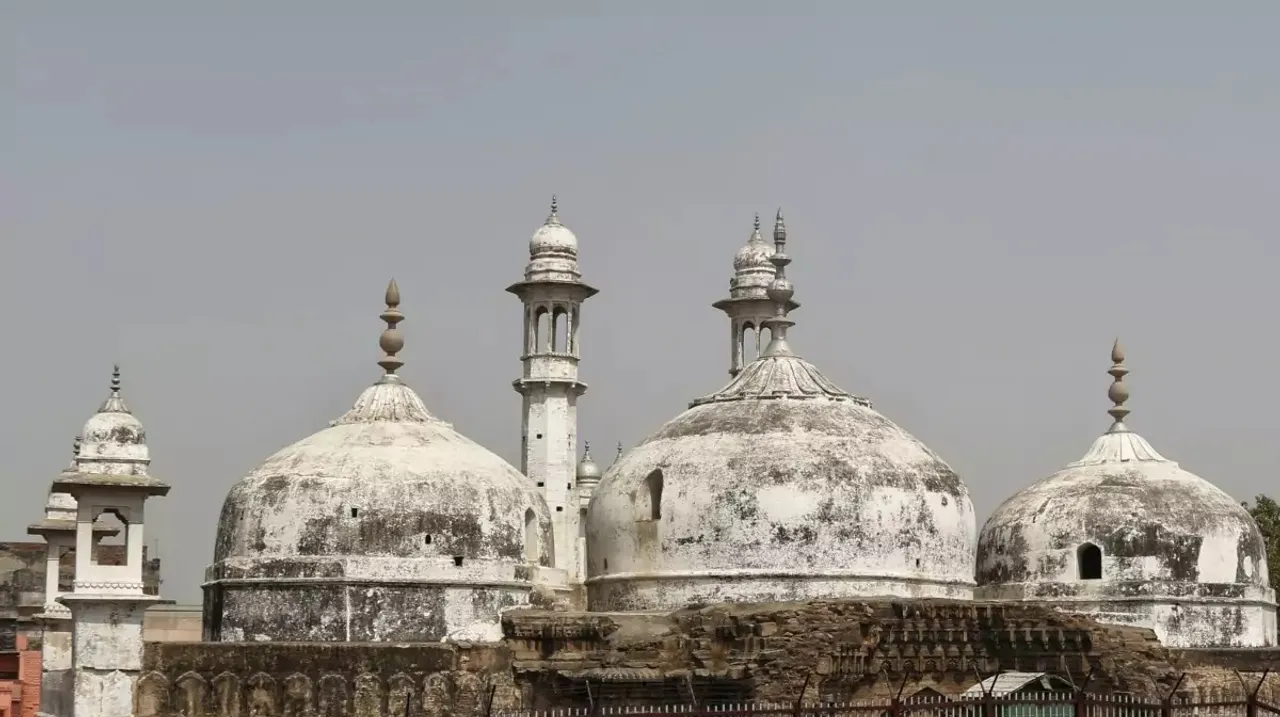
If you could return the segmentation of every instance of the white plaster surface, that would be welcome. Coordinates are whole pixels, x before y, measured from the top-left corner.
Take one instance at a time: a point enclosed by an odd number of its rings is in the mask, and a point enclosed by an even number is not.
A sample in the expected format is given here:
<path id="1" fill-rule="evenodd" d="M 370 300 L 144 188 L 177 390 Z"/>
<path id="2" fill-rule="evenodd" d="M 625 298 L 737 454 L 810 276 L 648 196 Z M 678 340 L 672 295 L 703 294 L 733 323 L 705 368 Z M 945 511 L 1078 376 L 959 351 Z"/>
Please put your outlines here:
<path id="1" fill-rule="evenodd" d="M 721 392 L 697 403 L 625 455 L 605 473 L 588 511 L 588 593 L 592 610 L 640 610 L 682 607 L 687 603 L 721 600 L 783 600 L 841 596 L 972 597 L 975 519 L 966 488 L 950 468 L 930 450 L 868 405 L 835 387 L 810 364 L 791 356 L 754 361 Z M 653 471 L 662 471 L 661 518 L 650 520 L 648 483 Z"/>
<path id="2" fill-rule="evenodd" d="M 503 603 L 526 601 L 535 564 L 551 564 L 554 559 L 550 517 L 545 502 L 528 479 L 496 455 L 456 432 L 449 424 L 432 416 L 415 392 L 393 375 L 364 390 L 352 409 L 327 428 L 277 452 L 233 488 L 224 503 L 209 585 L 234 589 L 238 616 L 261 616 L 264 625 L 289 606 L 279 605 L 271 586 L 313 586 L 318 593 L 335 589 L 349 597 L 380 585 L 403 596 L 405 587 L 423 590 L 415 609 L 438 610 L 443 593 L 448 629 L 460 629 L 491 616 L 475 616 L 457 605 L 483 605 L 500 591 Z M 357 622 L 370 639 L 394 639 L 412 615 L 384 609 L 376 615 L 348 616 L 346 635 Z M 255 629 L 250 635 L 228 619 L 221 639 L 278 639 Z M 526 559 L 525 514 L 534 515 L 534 563 Z M 322 623 L 333 616 L 302 616 L 298 618 Z M 322 599 L 306 609 L 324 610 Z"/>
<path id="3" fill-rule="evenodd" d="M 125 601 L 119 598 L 97 599 L 68 595 L 63 598 L 71 609 L 76 624 L 72 641 L 74 671 L 73 686 L 73 717 L 132 717 L 133 685 L 141 669 L 143 641 L 142 627 L 145 610 L 156 598 Z"/>

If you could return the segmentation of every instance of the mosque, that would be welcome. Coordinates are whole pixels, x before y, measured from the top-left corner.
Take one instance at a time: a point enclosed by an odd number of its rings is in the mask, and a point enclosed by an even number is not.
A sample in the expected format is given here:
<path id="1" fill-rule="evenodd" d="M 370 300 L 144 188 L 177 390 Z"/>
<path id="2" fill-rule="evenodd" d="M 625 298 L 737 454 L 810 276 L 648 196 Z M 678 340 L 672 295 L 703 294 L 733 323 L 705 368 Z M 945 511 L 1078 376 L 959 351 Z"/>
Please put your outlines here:
<path id="1" fill-rule="evenodd" d="M 768 243 L 757 219 L 747 243 L 735 253 L 728 297 L 714 303 L 730 324 L 729 383 L 699 398 L 602 471 L 587 449 L 578 455 L 577 408 L 588 387 L 579 378 L 581 308 L 596 292 L 579 270 L 579 238 L 562 222 L 554 199 L 549 216 L 532 237 L 523 278 L 506 289 L 523 305 L 522 371 L 512 384 L 522 401 L 521 465 L 515 468 L 432 413 L 400 375 L 404 315 L 396 282 L 386 288 L 379 377 L 330 425 L 276 452 L 230 490 L 221 509 L 212 560 L 203 586 L 205 643 L 481 643 L 502 641 L 502 615 L 523 606 L 607 615 L 659 613 L 715 603 L 772 603 L 847 598 L 1035 603 L 1109 624 L 1147 628 L 1167 647 L 1191 649 L 1276 647 L 1276 596 L 1270 588 L 1263 537 L 1247 511 L 1223 491 L 1168 459 L 1129 427 L 1123 351 L 1117 342 L 1111 351 L 1110 424 L 1079 460 L 1007 498 L 979 530 L 966 485 L 944 460 L 861 397 L 839 387 L 793 345 L 794 288 L 786 274 L 788 233 L 780 210 Z M 50 550 L 92 546 L 99 514 L 119 515 L 133 547 L 124 566 L 95 565 L 89 549 L 78 549 L 74 590 L 48 595 L 45 629 L 45 647 L 46 705 L 74 703 L 74 715 L 130 716 L 141 657 L 140 610 L 156 597 L 143 594 L 140 573 L 144 502 L 170 489 L 152 475 L 144 427 L 126 404 L 117 372 L 107 399 L 78 438 L 73 465 L 54 481 L 44 523 Z"/>

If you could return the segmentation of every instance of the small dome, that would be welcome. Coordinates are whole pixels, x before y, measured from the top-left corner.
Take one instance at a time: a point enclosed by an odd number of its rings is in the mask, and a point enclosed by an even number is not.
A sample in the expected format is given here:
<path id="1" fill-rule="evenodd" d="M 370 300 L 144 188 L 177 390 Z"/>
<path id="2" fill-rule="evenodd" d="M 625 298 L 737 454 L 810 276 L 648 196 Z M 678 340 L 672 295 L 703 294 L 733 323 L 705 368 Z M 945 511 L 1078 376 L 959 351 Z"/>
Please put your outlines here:
<path id="1" fill-rule="evenodd" d="M 599 481 L 602 475 L 602 472 L 591 456 L 589 444 L 586 444 L 584 448 L 584 454 L 577 466 L 576 473 L 576 478 L 579 482 L 586 481 Z"/>
<path id="2" fill-rule="evenodd" d="M 735 253 L 733 264 L 735 273 L 730 283 L 732 295 L 739 297 L 752 292 L 762 299 L 775 274 L 775 269 L 770 260 L 775 250 L 761 235 L 759 217 L 757 214 L 752 233 L 747 243 Z"/>
<path id="3" fill-rule="evenodd" d="M 121 393 L 121 378 L 119 366 L 115 366 L 113 372 L 109 395 L 95 414 L 88 419 L 81 432 L 74 462 L 77 470 L 84 473 L 95 473 L 129 475 L 145 475 L 150 459 L 143 425 L 126 404 Z"/>
<path id="4" fill-rule="evenodd" d="M 553 196 L 551 211 L 545 223 L 535 232 L 530 240 L 530 257 L 535 258 L 544 254 L 563 254 L 576 255 L 578 248 L 578 240 L 574 233 L 561 223 L 558 214 L 558 204 Z"/>
<path id="5" fill-rule="evenodd" d="M 1125 424 L 1127 391 L 1121 380 L 1126 373 L 1118 343 L 1114 350 L 1112 428 L 1095 441 L 1083 458 L 1010 497 L 993 512 L 980 533 L 977 562 L 978 596 L 984 599 L 1021 599 L 1059 603 L 1064 609 L 1097 616 L 1102 621 L 1151 627 L 1166 645 L 1180 647 L 1270 646 L 1275 644 L 1275 597 L 1270 589 L 1263 536 L 1246 509 L 1220 489 L 1166 458 Z"/>
<path id="6" fill-rule="evenodd" d="M 395 356 L 403 344 L 397 329 L 399 292 L 392 282 L 383 318 L 390 324 L 380 343 L 388 355 L 379 363 L 388 374 L 361 394 L 352 408 L 330 426 L 277 452 L 232 488 L 223 505 L 209 580 L 222 611 L 211 630 L 219 640 L 392 641 L 434 640 L 494 623 L 501 609 L 525 603 L 540 566 L 553 565 L 550 514 L 531 482 L 505 461 L 430 414 L 418 395 L 394 373 L 401 363 Z M 335 613 L 332 604 L 348 606 Z"/>

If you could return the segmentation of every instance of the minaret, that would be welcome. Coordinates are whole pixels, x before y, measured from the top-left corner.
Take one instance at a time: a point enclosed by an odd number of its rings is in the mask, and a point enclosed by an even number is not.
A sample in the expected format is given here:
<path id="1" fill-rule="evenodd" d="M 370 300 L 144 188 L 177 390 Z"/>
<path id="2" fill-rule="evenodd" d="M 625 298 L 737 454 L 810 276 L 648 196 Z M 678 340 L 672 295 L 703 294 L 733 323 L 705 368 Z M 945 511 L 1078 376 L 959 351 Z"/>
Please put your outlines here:
<path id="1" fill-rule="evenodd" d="M 736 376 L 744 366 L 759 355 L 765 345 L 761 336 L 767 322 L 775 314 L 775 307 L 767 292 L 776 271 L 770 260 L 774 250 L 763 238 L 760 231 L 760 217 L 756 214 L 752 233 L 746 244 L 737 251 L 734 258 L 734 275 L 730 280 L 730 297 L 714 302 L 713 307 L 725 312 L 730 320 L 730 376 Z M 775 234 L 780 230 L 785 234 L 780 209 L 775 228 Z M 788 302 L 788 311 L 800 307 L 797 302 Z"/>
<path id="2" fill-rule="evenodd" d="M 507 288 L 524 304 L 522 376 L 512 384 L 523 397 L 522 447 L 521 470 L 536 484 L 551 512 L 554 538 L 554 566 L 566 571 L 570 585 L 580 585 L 585 579 L 579 539 L 581 518 L 575 478 L 577 401 L 588 387 L 579 380 L 581 305 L 598 291 L 582 281 L 577 261 L 578 243 L 574 234 L 559 221 L 557 201 L 553 196 L 549 217 L 530 239 L 530 258 L 522 281 Z"/>
<path id="3" fill-rule="evenodd" d="M 48 496 L 42 521 L 28 525 L 27 534 L 43 537 L 46 542 L 45 590 L 44 607 L 35 617 L 42 627 L 40 714 L 52 717 L 65 717 L 71 713 L 70 699 L 72 692 L 72 615 L 69 609 L 57 600 L 60 594 L 60 569 L 62 556 L 75 547 L 77 527 L 77 502 L 71 495 L 51 490 Z M 70 466 L 63 471 L 63 476 L 75 472 L 82 439 L 77 436 L 73 443 L 72 460 Z M 115 529 L 105 525 L 95 525 L 94 545 L 101 538 L 118 533 Z"/>
<path id="4" fill-rule="evenodd" d="M 148 475 L 150 459 L 143 426 L 127 407 L 121 395 L 119 367 L 115 369 L 108 398 L 84 426 L 74 468 L 54 480 L 53 491 L 68 494 L 76 500 L 75 531 L 75 572 L 72 591 L 56 598 L 70 609 L 72 620 L 72 716 L 77 717 L 132 717 L 134 684 L 141 669 L 143 616 L 146 608 L 161 598 L 145 593 L 143 581 L 144 503 L 148 497 L 167 495 L 170 485 Z M 99 565 L 94 552 L 96 519 L 109 512 L 118 518 L 125 528 L 125 558 L 122 565 Z"/>

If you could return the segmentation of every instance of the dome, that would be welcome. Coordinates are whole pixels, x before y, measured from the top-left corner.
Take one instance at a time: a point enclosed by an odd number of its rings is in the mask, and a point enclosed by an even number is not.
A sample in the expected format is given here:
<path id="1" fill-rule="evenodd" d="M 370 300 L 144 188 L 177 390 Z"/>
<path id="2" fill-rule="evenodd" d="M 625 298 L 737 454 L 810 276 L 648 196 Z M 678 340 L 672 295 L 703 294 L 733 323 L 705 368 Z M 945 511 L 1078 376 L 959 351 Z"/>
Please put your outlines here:
<path id="1" fill-rule="evenodd" d="M 560 222 L 558 215 L 558 204 L 553 196 L 550 214 L 546 221 L 533 235 L 530 241 L 530 257 L 536 257 L 543 254 L 554 253 L 576 255 L 578 248 L 578 241 L 574 233 Z"/>
<path id="2" fill-rule="evenodd" d="M 145 476 L 150 460 L 143 424 L 132 412 L 123 399 L 121 392 L 121 375 L 119 366 L 114 366 L 109 394 L 96 413 L 87 420 L 78 439 L 74 464 L 75 470 L 85 473 Z"/>
<path id="3" fill-rule="evenodd" d="M 979 598 L 1054 601 L 1065 609 L 1094 615 L 1103 621 L 1151 627 L 1165 644 L 1178 647 L 1273 646 L 1276 631 L 1274 596 L 1269 588 L 1264 539 L 1247 510 L 1222 490 L 1166 458 L 1125 424 L 1127 391 L 1121 380 L 1126 373 L 1118 343 L 1113 350 L 1113 425 L 1081 459 L 1010 497 L 993 512 L 981 531 L 978 552 Z"/>
<path id="4" fill-rule="evenodd" d="M 578 482 L 587 481 L 599 481 L 602 476 L 601 470 L 595 462 L 590 453 L 589 443 L 584 446 L 584 453 L 582 458 L 578 464 L 576 470 L 576 478 Z"/>
<path id="5" fill-rule="evenodd" d="M 393 283 L 387 294 L 391 328 L 383 336 L 385 376 L 361 394 L 351 409 L 328 427 L 277 452 L 232 488 L 222 508 L 210 577 L 219 609 L 213 631 L 222 640 L 250 639 L 340 641 L 435 640 L 460 632 L 471 633 L 495 621 L 501 609 L 524 603 L 541 566 L 552 566 L 549 511 L 531 483 L 509 464 L 429 413 L 419 396 L 393 371 L 401 365 L 394 355 L 402 343 L 394 329 L 399 298 Z"/>
<path id="6" fill-rule="evenodd" d="M 775 270 L 770 260 L 775 248 L 765 241 L 761 235 L 759 215 L 757 213 L 752 233 L 747 243 L 736 252 L 733 260 L 734 276 L 730 283 L 732 295 L 736 298 L 744 298 L 749 294 L 763 299 L 767 289 L 774 277 Z"/>
<path id="7" fill-rule="evenodd" d="M 765 601 L 857 596 L 972 597 L 975 526 L 973 510 L 965 484 L 943 460 L 863 399 L 841 390 L 813 365 L 791 353 L 786 334 L 788 319 L 770 320 L 772 341 L 766 351 L 718 392 L 698 400 L 615 462 L 596 489 L 588 515 L 588 592 L 592 610 L 666 610 L 715 601 Z M 768 295 L 778 305 L 792 300 L 781 241 L 771 260 L 778 270 Z"/>

